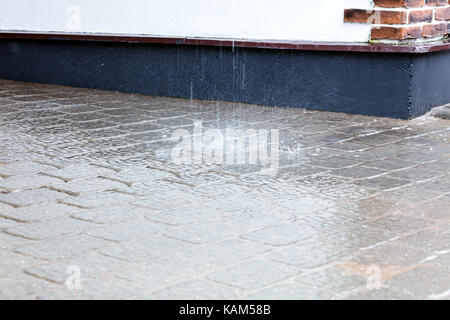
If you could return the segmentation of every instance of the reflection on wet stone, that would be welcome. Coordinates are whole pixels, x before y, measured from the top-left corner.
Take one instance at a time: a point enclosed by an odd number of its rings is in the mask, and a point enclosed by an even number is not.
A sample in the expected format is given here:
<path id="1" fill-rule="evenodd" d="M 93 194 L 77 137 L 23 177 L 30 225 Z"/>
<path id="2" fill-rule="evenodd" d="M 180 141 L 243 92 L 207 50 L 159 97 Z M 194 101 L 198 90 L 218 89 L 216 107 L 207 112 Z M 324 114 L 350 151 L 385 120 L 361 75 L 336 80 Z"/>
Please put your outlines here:
<path id="1" fill-rule="evenodd" d="M 175 99 L 0 80 L 0 261 L 0 298 L 141 298 L 358 299 L 449 299 L 450 241 L 449 122 L 425 117 L 408 121 L 296 109 L 258 106 L 233 103 Z M 82 292 L 72 292 L 64 286 L 69 265 L 79 266 L 86 280 Z"/>

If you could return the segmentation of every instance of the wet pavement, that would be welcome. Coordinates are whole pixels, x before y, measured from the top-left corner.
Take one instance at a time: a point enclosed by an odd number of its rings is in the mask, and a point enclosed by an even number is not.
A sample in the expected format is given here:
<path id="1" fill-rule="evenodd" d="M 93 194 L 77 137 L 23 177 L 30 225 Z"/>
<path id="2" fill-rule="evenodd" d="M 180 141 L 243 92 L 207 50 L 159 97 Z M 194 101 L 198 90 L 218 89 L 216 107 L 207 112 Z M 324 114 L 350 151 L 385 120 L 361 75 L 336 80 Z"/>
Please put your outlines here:
<path id="1" fill-rule="evenodd" d="M 409 121 L 293 109 L 143 96 L 38 84 L 27 84 L 0 80 L 0 299 L 320 299 L 450 299 L 450 121 L 425 117 Z M 238 150 L 248 150 L 248 154 L 240 157 Z M 224 144 L 226 157 L 220 153 Z"/>

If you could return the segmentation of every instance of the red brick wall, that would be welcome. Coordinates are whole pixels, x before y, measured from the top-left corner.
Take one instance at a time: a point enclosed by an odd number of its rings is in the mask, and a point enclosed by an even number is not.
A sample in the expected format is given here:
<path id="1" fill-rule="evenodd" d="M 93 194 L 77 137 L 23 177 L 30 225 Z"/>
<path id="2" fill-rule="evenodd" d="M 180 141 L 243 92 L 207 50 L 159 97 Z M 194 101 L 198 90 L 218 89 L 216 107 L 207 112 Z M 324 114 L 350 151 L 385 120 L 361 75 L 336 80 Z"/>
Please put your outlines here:
<path id="1" fill-rule="evenodd" d="M 371 40 L 388 41 L 399 41 L 430 40 L 441 39 L 450 33 L 450 0 L 374 0 L 374 6 L 372 10 L 356 9 L 346 9 L 344 15 L 344 21 L 348 23 L 367 23 L 372 25 Z"/>

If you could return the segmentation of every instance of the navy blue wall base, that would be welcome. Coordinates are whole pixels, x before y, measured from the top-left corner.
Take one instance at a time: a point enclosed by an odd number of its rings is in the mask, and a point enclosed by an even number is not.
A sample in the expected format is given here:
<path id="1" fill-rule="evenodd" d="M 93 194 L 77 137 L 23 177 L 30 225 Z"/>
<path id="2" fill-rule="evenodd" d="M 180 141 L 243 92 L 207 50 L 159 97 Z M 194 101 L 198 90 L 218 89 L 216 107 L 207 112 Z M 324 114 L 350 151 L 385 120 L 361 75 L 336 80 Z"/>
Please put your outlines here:
<path id="1" fill-rule="evenodd" d="M 1 39 L 0 44 L 0 78 L 31 82 L 38 82 L 152 95 L 209 100 L 218 100 L 277 106 L 284 106 L 407 119 L 421 115 L 433 108 L 450 102 L 450 50 L 426 54 L 396 53 L 330 52 L 201 46 L 122 43 L 89 41 L 29 40 Z"/>

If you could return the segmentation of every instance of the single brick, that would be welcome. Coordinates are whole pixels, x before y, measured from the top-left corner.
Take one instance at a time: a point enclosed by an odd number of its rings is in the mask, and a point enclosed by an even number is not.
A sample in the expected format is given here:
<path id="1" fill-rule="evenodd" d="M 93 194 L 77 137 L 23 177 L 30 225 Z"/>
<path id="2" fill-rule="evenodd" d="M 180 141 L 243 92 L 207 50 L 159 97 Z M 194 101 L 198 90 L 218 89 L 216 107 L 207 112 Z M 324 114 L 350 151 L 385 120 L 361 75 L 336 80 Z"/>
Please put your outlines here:
<path id="1" fill-rule="evenodd" d="M 78 212 L 83 209 L 75 207 L 57 203 L 49 203 L 44 206 L 42 205 L 38 205 L 19 208 L 0 210 L 0 215 L 8 219 L 20 222 L 33 222 L 38 221 L 65 216 L 71 214 Z"/>
<path id="2" fill-rule="evenodd" d="M 49 239 L 37 242 L 27 245 L 22 245 L 14 250 L 28 256 L 32 256 L 41 259 L 47 260 L 66 259 L 73 256 L 79 256 L 87 253 L 91 251 L 106 247 L 111 243 L 107 241 L 83 235 L 73 235 L 69 236 L 65 236 L 53 239 Z"/>
<path id="3" fill-rule="evenodd" d="M 450 20 L 450 7 L 445 7 L 447 8 L 438 8 L 436 9 L 435 18 L 437 20 L 442 21 L 446 20 Z"/>
<path id="4" fill-rule="evenodd" d="M 0 187 L 7 190 L 12 191 L 16 191 L 30 189 L 34 189 L 49 186 L 61 182 L 61 180 L 59 179 L 40 174 L 30 174 L 26 175 L 13 176 L 5 179 L 0 180 Z"/>
<path id="5" fill-rule="evenodd" d="M 431 9 L 427 9 L 429 10 L 419 10 L 411 11 L 409 14 L 409 22 L 410 24 L 424 22 L 432 22 L 433 18 L 433 10 Z"/>
<path id="6" fill-rule="evenodd" d="M 422 36 L 427 38 L 429 37 L 433 37 L 441 35 L 445 35 L 447 32 L 447 23 L 439 23 L 441 24 L 437 24 L 425 25 L 423 27 L 423 31 Z"/>
<path id="7" fill-rule="evenodd" d="M 117 188 L 123 186 L 123 184 L 119 182 L 111 180 L 99 178 L 94 177 L 86 179 L 74 180 L 67 182 L 62 182 L 57 184 L 53 184 L 50 189 L 57 191 L 63 192 L 73 196 L 78 196 L 84 194 L 116 189 Z"/>
<path id="8" fill-rule="evenodd" d="M 448 0 L 425 0 L 425 5 L 430 6 L 444 6 L 449 4 Z"/>
<path id="9" fill-rule="evenodd" d="M 386 27 L 372 28 L 372 33 L 371 37 L 373 40 L 382 39 L 400 40 L 409 39 L 416 39 L 422 36 L 422 26 L 413 26 L 411 27 Z"/>
<path id="10" fill-rule="evenodd" d="M 15 162 L 9 163 L 5 165 L 0 165 L 0 175 L 6 177 L 14 176 L 18 175 L 33 174 L 38 173 L 49 170 L 54 170 L 55 168 L 47 165 L 35 162 L 27 161 L 21 162 Z"/>
<path id="11" fill-rule="evenodd" d="M 425 5 L 425 0 L 374 0 L 374 2 L 375 6 L 379 7 L 390 8 L 399 8 L 404 7 L 408 8 L 417 7 L 421 7 Z"/>
<path id="12" fill-rule="evenodd" d="M 29 239 L 37 240 L 41 240 L 67 234 L 80 232 L 93 227 L 96 225 L 90 223 L 75 219 L 66 217 L 57 218 L 38 222 L 30 223 L 24 223 L 6 230 L 6 233 L 13 235 L 18 236 Z"/>
<path id="13" fill-rule="evenodd" d="M 108 174 L 112 172 L 112 170 L 102 167 L 98 167 L 93 165 L 87 164 L 76 164 L 59 169 L 53 168 L 50 170 L 46 170 L 42 172 L 49 176 L 58 178 L 67 181 L 88 178 L 96 177 Z"/>
<path id="14" fill-rule="evenodd" d="M 68 195 L 58 192 L 46 189 L 36 189 L 32 190 L 29 190 L 11 193 L 5 194 L 0 194 L 0 201 L 15 207 L 19 207 L 46 202 L 56 201 L 68 197 Z"/>
<path id="15" fill-rule="evenodd" d="M 347 22 L 359 23 L 382 24 L 403 24 L 407 22 L 407 13 L 403 11 L 372 11 L 356 9 L 346 9 L 344 15 L 344 21 Z"/>
<path id="16" fill-rule="evenodd" d="M 219 270 L 212 274 L 208 277 L 210 280 L 228 285 L 237 287 L 248 290 L 254 290 L 263 288 L 292 276 L 301 274 L 301 270 L 288 265 L 267 260 L 260 259 L 258 260 L 254 260 Z"/>

